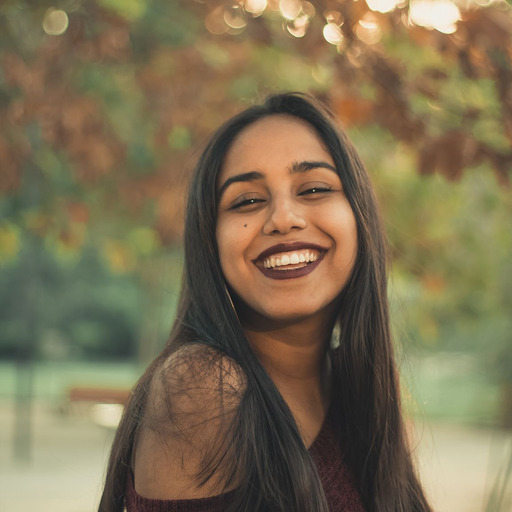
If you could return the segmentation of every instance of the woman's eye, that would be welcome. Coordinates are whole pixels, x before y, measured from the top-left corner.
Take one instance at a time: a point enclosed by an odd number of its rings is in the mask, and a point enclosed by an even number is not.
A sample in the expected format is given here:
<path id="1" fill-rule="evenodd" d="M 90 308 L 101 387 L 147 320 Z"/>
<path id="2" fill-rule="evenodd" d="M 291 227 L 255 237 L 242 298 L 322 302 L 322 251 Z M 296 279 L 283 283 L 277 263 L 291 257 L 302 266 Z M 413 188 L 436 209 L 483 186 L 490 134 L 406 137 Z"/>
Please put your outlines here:
<path id="1" fill-rule="evenodd" d="M 245 196 L 245 195 L 238 199 L 230 206 L 229 210 L 247 209 L 251 209 L 252 206 L 256 205 L 265 201 L 265 200 L 259 197 L 251 196 Z"/>
<path id="2" fill-rule="evenodd" d="M 304 190 L 299 193 L 300 196 L 319 194 L 323 194 L 331 192 L 333 189 L 329 186 L 320 185 L 318 186 L 312 186 Z"/>

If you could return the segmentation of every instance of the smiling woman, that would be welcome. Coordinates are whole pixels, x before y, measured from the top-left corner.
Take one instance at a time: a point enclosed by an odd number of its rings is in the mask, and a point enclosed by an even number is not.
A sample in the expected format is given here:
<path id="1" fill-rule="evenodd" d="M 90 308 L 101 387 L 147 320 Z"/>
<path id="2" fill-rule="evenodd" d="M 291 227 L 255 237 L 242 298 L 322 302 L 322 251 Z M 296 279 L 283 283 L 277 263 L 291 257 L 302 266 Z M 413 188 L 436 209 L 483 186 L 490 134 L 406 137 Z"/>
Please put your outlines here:
<path id="1" fill-rule="evenodd" d="M 214 134 L 198 162 L 190 190 L 185 229 L 185 272 L 180 307 L 168 344 L 137 383 L 114 440 L 100 512 L 142 511 L 427 512 L 431 510 L 415 475 L 401 417 L 398 383 L 389 328 L 386 282 L 385 242 L 375 199 L 366 171 L 349 141 L 324 108 L 302 94 L 280 94 L 231 118 Z"/>
<path id="2" fill-rule="evenodd" d="M 243 325 L 259 328 L 265 320 L 272 319 L 279 323 L 286 319 L 315 321 L 319 326 L 332 323 L 336 306 L 335 301 L 349 278 L 357 253 L 357 237 L 356 222 L 331 156 L 312 127 L 305 122 L 291 116 L 273 115 L 262 119 L 248 127 L 236 138 L 226 155 L 218 180 L 220 197 L 217 222 L 217 240 L 222 271 L 237 301 L 237 310 Z"/>

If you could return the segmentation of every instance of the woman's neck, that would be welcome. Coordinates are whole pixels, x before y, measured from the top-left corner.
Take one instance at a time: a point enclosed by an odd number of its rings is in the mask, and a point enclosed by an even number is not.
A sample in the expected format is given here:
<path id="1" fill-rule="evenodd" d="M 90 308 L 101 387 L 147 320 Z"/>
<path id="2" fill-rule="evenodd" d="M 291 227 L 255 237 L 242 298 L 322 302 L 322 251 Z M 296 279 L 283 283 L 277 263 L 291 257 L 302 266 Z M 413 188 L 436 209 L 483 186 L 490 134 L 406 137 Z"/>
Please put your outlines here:
<path id="1" fill-rule="evenodd" d="M 330 364 L 328 357 L 329 338 L 331 329 L 330 322 L 317 318 L 303 320 L 299 322 L 278 325 L 260 322 L 255 324 L 263 327 L 255 328 L 251 325 L 245 325 L 244 330 L 255 353 L 292 410 L 300 415 L 302 410 L 306 411 L 311 410 L 315 416 L 324 416 L 329 403 Z"/>
<path id="2" fill-rule="evenodd" d="M 297 380 L 308 380 L 321 374 L 322 368 L 326 353 L 326 340 L 327 334 L 314 329 L 309 329 L 303 324 L 277 328 L 270 330 L 256 330 L 249 328 L 244 329 L 253 349 L 265 368 L 271 373 L 284 379 Z"/>

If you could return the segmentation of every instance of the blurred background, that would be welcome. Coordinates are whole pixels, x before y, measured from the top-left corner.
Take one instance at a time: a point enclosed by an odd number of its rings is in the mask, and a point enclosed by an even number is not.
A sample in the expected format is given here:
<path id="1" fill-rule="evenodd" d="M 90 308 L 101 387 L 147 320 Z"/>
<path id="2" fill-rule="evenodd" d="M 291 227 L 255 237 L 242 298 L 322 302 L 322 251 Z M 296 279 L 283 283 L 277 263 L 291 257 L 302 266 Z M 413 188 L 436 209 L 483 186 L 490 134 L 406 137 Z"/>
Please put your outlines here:
<path id="1" fill-rule="evenodd" d="M 86 512 L 97 507 L 106 459 L 123 400 L 149 360 L 164 346 L 172 321 L 181 277 L 183 208 L 188 180 L 200 150 L 213 129 L 232 114 L 278 90 L 308 91 L 329 102 L 363 157 L 379 195 L 390 241 L 392 265 L 390 284 L 394 332 L 403 379 L 405 409 L 411 424 L 414 451 L 424 483 L 437 512 L 504 512 L 512 510 L 512 9 L 506 0 L 21 0 L 0 2 L 0 507 L 1 511 Z"/>

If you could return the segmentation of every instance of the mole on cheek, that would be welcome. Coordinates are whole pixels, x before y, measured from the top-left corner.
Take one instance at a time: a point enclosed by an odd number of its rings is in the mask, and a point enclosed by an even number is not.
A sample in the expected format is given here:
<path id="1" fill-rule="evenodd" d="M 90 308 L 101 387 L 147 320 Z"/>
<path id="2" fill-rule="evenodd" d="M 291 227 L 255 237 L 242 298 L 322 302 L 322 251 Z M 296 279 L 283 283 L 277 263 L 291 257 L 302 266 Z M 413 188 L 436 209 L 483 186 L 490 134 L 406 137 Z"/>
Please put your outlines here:
<path id="1" fill-rule="evenodd" d="M 244 224 L 244 228 L 248 227 L 247 226 L 247 224 Z"/>

